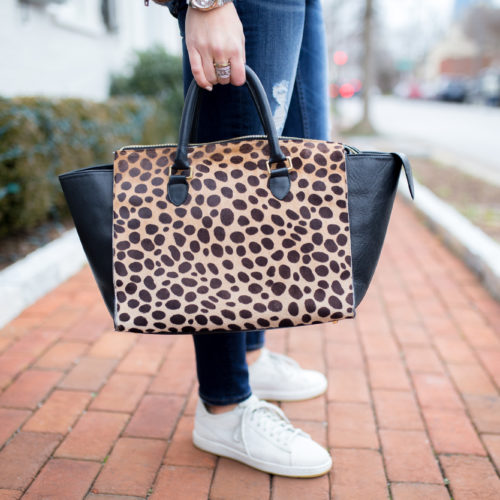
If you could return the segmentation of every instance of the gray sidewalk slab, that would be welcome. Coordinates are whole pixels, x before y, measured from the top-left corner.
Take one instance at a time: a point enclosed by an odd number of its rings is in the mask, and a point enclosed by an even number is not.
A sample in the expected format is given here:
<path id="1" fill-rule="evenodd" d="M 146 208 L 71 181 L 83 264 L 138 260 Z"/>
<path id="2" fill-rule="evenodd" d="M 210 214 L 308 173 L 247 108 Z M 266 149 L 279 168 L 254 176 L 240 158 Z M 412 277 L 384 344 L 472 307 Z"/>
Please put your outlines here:
<path id="1" fill-rule="evenodd" d="M 38 249 L 0 272 L 0 324 L 0 328 L 14 318 L 27 307 L 81 269 L 87 261 L 75 228 L 66 231 L 63 235 Z"/>

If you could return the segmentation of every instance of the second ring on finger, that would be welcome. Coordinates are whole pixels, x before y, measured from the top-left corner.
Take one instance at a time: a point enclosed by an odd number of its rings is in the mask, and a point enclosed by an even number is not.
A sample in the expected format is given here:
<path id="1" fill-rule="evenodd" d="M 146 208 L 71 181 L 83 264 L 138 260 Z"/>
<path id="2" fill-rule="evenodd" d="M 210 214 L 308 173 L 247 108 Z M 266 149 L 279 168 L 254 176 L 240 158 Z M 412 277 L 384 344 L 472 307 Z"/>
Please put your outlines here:
<path id="1" fill-rule="evenodd" d="M 229 79 L 230 77 L 231 68 L 230 61 L 218 62 L 214 61 L 214 65 L 215 71 L 217 78 L 218 79 L 224 80 L 225 79 Z"/>

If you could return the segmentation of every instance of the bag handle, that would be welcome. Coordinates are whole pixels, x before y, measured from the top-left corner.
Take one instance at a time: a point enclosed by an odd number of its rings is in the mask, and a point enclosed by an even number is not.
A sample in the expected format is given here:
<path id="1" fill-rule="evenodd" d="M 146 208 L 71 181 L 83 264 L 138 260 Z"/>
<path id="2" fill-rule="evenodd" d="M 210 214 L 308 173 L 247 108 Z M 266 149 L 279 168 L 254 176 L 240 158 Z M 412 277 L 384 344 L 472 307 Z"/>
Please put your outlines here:
<path id="1" fill-rule="evenodd" d="M 280 148 L 278 136 L 266 93 L 257 75 L 246 63 L 245 66 L 246 79 L 245 84 L 250 92 L 269 142 L 270 154 L 268 165 L 269 174 L 268 187 L 276 198 L 283 199 L 288 193 L 290 189 L 289 171 L 291 167 L 290 158 L 284 155 Z M 193 78 L 186 94 L 180 125 L 178 147 L 174 162 L 170 169 L 169 181 L 167 187 L 169 200 L 177 206 L 181 205 L 187 197 L 189 188 L 188 181 L 191 177 L 191 167 L 188 158 L 188 143 L 192 132 L 193 122 L 199 111 L 200 87 Z M 280 168 L 270 169 L 271 164 L 288 161 L 288 165 Z M 178 173 L 181 169 L 185 173 Z"/>

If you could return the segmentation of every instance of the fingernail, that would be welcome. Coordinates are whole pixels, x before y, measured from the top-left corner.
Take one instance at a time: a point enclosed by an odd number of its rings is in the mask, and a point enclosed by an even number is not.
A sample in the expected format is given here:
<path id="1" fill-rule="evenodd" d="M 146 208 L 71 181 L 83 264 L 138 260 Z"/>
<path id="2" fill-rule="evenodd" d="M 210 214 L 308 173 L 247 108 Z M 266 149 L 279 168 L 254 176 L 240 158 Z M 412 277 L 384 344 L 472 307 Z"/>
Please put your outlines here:
<path id="1" fill-rule="evenodd" d="M 208 86 L 206 86 L 205 89 L 210 91 L 214 88 L 210 85 Z"/>

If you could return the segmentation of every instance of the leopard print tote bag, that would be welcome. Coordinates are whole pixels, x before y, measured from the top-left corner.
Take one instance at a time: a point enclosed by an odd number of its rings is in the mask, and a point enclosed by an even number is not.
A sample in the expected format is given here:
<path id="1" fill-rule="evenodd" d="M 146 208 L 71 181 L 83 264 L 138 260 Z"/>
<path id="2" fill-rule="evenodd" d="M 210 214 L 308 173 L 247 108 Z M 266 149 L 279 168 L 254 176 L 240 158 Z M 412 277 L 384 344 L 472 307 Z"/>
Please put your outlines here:
<path id="1" fill-rule="evenodd" d="M 193 79 L 186 95 L 177 144 L 126 146 L 115 152 L 114 165 L 102 165 L 63 174 L 60 179 L 83 246 L 117 331 L 164 334 L 243 331 L 301 326 L 352 318 L 373 274 L 384 238 L 400 171 L 403 165 L 412 191 L 411 171 L 405 155 L 376 153 L 364 155 L 355 148 L 333 141 L 277 136 L 266 94 L 256 74 L 246 65 L 246 82 L 266 133 L 203 143 L 188 143 L 199 102 L 200 88 Z M 360 215 L 372 201 L 356 177 L 362 169 L 373 174 L 375 169 L 382 181 L 373 180 L 378 208 L 375 215 Z M 86 195 L 97 199 L 85 214 L 77 205 L 83 182 L 91 170 L 94 176 L 93 184 L 86 187 Z M 349 157 L 362 158 L 353 175 L 349 172 Z M 107 206 L 107 228 L 103 223 L 103 204 Z M 104 247 L 109 254 L 103 262 Z"/>

